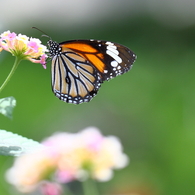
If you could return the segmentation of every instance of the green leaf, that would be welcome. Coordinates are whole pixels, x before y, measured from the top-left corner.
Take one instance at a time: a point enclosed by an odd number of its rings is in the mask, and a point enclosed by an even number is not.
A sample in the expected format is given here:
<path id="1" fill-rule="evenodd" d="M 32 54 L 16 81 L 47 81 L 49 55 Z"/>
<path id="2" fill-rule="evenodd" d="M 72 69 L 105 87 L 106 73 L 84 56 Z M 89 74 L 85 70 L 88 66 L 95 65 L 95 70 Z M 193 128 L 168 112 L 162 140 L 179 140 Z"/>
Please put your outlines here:
<path id="1" fill-rule="evenodd" d="M 38 142 L 31 139 L 26 138 L 8 131 L 4 130 L 0 130 L 0 155 L 13 156 L 18 156 L 22 154 L 31 152 L 37 149 L 40 149 L 45 147 L 39 143 Z"/>
<path id="2" fill-rule="evenodd" d="M 13 109 L 16 105 L 16 101 L 14 97 L 8 97 L 0 99 L 0 113 L 11 119 L 12 119 L 12 115 Z"/>

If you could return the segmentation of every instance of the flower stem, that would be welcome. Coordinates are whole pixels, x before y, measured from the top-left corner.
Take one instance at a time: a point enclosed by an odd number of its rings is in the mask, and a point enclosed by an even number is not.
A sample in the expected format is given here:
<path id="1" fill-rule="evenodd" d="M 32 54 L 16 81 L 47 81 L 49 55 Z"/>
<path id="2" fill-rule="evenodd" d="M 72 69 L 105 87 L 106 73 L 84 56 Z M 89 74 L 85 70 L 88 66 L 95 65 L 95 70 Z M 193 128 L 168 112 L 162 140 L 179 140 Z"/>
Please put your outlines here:
<path id="1" fill-rule="evenodd" d="M 64 185 L 63 191 L 62 195 L 73 195 L 72 191 L 71 191 L 67 185 Z"/>
<path id="2" fill-rule="evenodd" d="M 97 188 L 94 181 L 95 180 L 89 179 L 83 182 L 82 183 L 83 187 L 84 195 L 99 195 Z"/>
<path id="3" fill-rule="evenodd" d="M 0 88 L 0 92 L 1 92 L 9 81 L 12 76 L 17 68 L 21 60 L 20 58 L 16 57 L 14 64 L 9 74 L 4 82 L 1 86 Z"/>

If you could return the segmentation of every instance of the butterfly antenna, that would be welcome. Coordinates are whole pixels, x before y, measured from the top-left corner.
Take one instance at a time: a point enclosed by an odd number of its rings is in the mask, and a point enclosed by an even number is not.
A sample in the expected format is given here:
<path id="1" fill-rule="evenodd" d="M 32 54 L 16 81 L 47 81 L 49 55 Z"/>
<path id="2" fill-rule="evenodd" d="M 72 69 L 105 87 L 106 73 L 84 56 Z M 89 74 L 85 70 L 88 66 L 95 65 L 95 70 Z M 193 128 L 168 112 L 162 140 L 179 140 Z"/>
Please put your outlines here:
<path id="1" fill-rule="evenodd" d="M 43 33 L 43 35 L 42 36 L 48 37 L 51 41 L 51 37 L 43 31 L 36 27 L 31 27 Z"/>

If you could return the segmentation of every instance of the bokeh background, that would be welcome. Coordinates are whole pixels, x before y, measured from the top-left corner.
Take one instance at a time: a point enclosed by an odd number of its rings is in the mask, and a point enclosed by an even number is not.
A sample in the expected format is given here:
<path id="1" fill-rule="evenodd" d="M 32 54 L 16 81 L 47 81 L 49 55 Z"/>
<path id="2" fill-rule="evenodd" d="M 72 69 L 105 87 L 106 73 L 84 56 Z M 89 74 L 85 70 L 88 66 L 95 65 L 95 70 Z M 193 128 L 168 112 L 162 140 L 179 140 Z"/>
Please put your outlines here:
<path id="1" fill-rule="evenodd" d="M 0 115 L 0 128 L 40 141 L 53 133 L 58 131 L 77 132 L 88 126 L 95 126 L 101 129 L 103 135 L 115 135 L 119 137 L 124 147 L 124 152 L 129 155 L 131 162 L 127 168 L 115 172 L 114 178 L 108 182 L 98 184 L 101 194 L 150 195 L 178 195 L 195 194 L 195 84 L 195 71 L 195 0 L 176 0 L 159 1 L 149 0 L 145 1 L 139 0 L 57 0 L 53 1 L 43 0 L 0 0 L 1 4 L 0 21 L 0 33 L 8 30 L 34 37 L 40 38 L 45 45 L 48 38 L 41 37 L 42 33 L 30 27 L 35 26 L 50 35 L 54 41 L 60 42 L 73 39 L 97 39 L 118 42 L 130 48 L 137 54 L 138 58 L 130 72 L 103 84 L 97 96 L 89 103 L 78 105 L 67 104 L 57 99 L 51 90 L 50 62 L 45 71 L 41 65 L 31 63 L 23 60 L 13 77 L 1 94 L 0 97 L 14 96 L 17 101 L 17 106 L 14 111 L 13 121 Z M 13 158 L 0 156 L 0 194 L 6 195 L 11 194 L 4 178 L 5 170 L 12 165 Z M 0 83 L 2 83 L 8 74 L 15 60 L 8 52 L 1 52 L 0 57 Z"/>

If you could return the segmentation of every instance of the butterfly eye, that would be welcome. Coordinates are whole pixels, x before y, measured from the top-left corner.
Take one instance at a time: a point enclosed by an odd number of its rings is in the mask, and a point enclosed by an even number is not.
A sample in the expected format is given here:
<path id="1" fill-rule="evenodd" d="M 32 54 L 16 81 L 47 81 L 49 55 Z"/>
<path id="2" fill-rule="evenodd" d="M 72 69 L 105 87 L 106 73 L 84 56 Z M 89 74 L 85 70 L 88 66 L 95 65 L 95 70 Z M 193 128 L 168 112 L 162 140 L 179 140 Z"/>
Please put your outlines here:
<path id="1" fill-rule="evenodd" d="M 59 44 L 50 40 L 48 42 L 50 49 L 49 51 L 51 55 L 52 61 L 51 71 L 52 75 L 52 89 L 54 93 L 59 99 L 64 101 L 68 103 L 79 104 L 85 102 L 89 102 L 97 93 L 102 83 L 106 80 L 108 80 L 124 73 L 130 70 L 136 58 L 136 56 L 131 50 L 124 46 L 112 42 L 95 40 L 76 40 L 63 42 Z"/>

